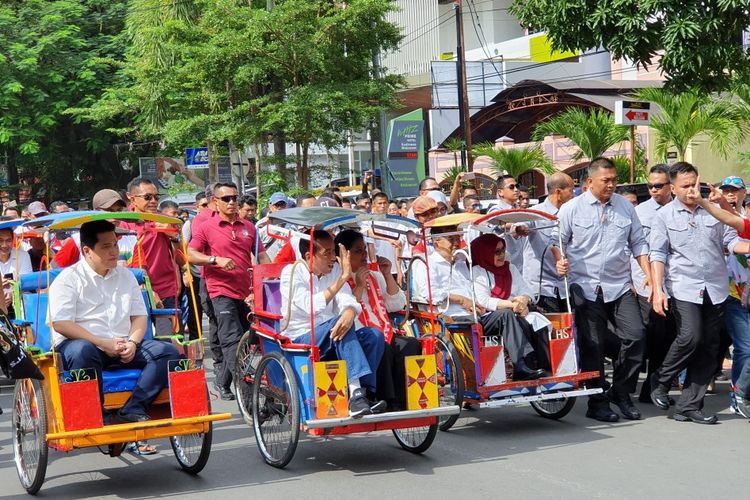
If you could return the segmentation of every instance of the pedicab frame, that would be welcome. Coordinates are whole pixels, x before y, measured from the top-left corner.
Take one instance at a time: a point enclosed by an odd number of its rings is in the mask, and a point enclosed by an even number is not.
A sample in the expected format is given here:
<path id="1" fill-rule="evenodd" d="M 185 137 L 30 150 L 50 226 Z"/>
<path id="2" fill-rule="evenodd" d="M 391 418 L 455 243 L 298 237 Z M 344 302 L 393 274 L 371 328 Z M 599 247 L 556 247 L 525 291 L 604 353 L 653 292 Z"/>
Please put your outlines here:
<path id="1" fill-rule="evenodd" d="M 426 329 L 438 327 L 437 346 L 440 350 L 438 370 L 441 383 L 441 404 L 458 405 L 474 408 L 491 408 L 529 403 L 540 416 L 557 420 L 568 414 L 574 405 L 576 397 L 601 393 L 602 388 L 585 388 L 580 384 L 600 376 L 598 371 L 581 372 L 579 366 L 575 324 L 567 293 L 566 295 L 567 312 L 543 314 L 552 324 L 548 334 L 548 342 L 552 372 L 551 376 L 533 380 L 508 381 L 504 347 L 501 336 L 490 341 L 484 335 L 474 310 L 471 324 L 448 323 L 432 311 L 427 312 L 412 308 L 407 311 L 406 323 L 412 318 L 415 330 L 423 335 Z M 502 236 L 502 226 L 507 224 L 531 223 L 542 224 L 536 229 L 557 228 L 559 240 L 559 221 L 554 215 L 531 209 L 507 209 L 484 215 L 474 214 L 450 214 L 426 223 L 427 228 L 458 226 L 456 233 L 444 233 L 440 236 L 454 234 L 466 237 L 472 230 Z M 470 251 L 459 249 L 456 253 L 466 258 L 472 284 L 474 275 Z M 454 425 L 459 416 L 455 415 L 441 420 L 440 429 L 446 431 Z M 409 266 L 408 275 L 415 260 L 427 263 L 428 259 L 417 255 Z M 472 287 L 472 304 L 476 306 L 476 296 Z M 569 283 L 564 278 L 566 292 Z"/>
<path id="2" fill-rule="evenodd" d="M 92 412 L 90 407 L 100 408 L 98 384 L 86 370 L 66 371 L 50 337 L 48 349 L 42 348 L 37 335 L 40 328 L 40 313 L 45 315 L 44 322 L 48 322 L 48 303 L 44 306 L 37 305 L 36 321 L 29 321 L 31 311 L 25 311 L 22 290 L 36 289 L 37 304 L 45 303 L 53 272 L 47 263 L 47 270 L 22 276 L 14 286 L 14 306 L 18 318 L 15 322 L 18 334 L 45 377 L 42 381 L 27 379 L 16 381 L 12 422 L 15 459 L 19 479 L 28 493 L 35 494 L 39 491 L 45 478 L 49 448 L 64 452 L 91 447 L 109 447 L 110 456 L 117 456 L 125 443 L 169 437 L 171 446 L 181 468 L 191 474 L 198 474 L 205 466 L 210 454 L 213 422 L 231 418 L 231 413 L 211 413 L 202 365 L 203 351 L 202 333 L 198 324 L 199 339 L 187 340 L 179 335 L 159 339 L 172 342 L 185 358 L 170 367 L 169 386 L 161 391 L 150 407 L 151 421 L 105 425 L 101 419 L 91 425 L 91 414 L 101 414 L 98 410 Z M 51 215 L 28 221 L 19 220 L 0 223 L 0 228 L 21 226 L 40 232 L 46 243 L 46 262 L 50 263 L 49 236 L 56 231 L 78 229 L 82 223 L 100 220 L 148 221 L 180 226 L 181 220 L 151 213 L 85 211 Z M 125 403 L 140 372 L 136 370 L 119 369 L 111 372 L 113 379 L 109 386 L 114 392 L 105 391 L 104 406 L 109 411 L 117 410 Z M 170 310 L 156 310 L 148 276 L 141 270 L 132 270 L 139 281 L 145 284 L 144 299 L 148 299 L 148 320 L 154 313 L 175 314 Z M 105 370 L 102 383 L 108 384 Z M 195 293 L 190 281 L 190 293 Z"/>
<path id="3" fill-rule="evenodd" d="M 423 356 L 407 357 L 407 392 L 409 400 L 407 410 L 367 415 L 356 420 L 348 415 L 347 382 L 344 361 L 321 361 L 319 350 L 315 343 L 315 319 L 312 313 L 313 297 L 310 293 L 311 311 L 310 321 L 312 336 L 310 344 L 298 344 L 283 335 L 282 314 L 269 310 L 280 306 L 279 289 L 273 290 L 285 265 L 304 265 L 309 270 L 312 266 L 312 254 L 308 262 L 300 260 L 293 264 L 268 264 L 254 266 L 254 298 L 253 327 L 243 338 L 238 348 L 237 371 L 234 376 L 238 404 L 245 420 L 252 426 L 261 455 L 268 464 L 280 468 L 288 464 L 296 449 L 300 430 L 314 436 L 327 436 L 386 430 L 392 430 L 399 444 L 408 451 L 421 454 L 431 445 L 437 432 L 438 418 L 459 414 L 459 406 L 438 406 L 433 337 L 422 338 Z M 412 220 L 396 216 L 368 214 L 359 211 L 334 207 L 289 208 L 269 215 L 269 230 L 312 240 L 313 230 L 330 230 L 344 226 L 357 227 L 362 223 L 384 221 L 419 230 L 419 224 Z M 282 223 L 307 228 L 305 233 L 286 228 L 279 231 L 270 225 Z M 310 291 L 314 279 L 310 272 Z M 434 389 L 434 396 L 429 397 L 430 388 Z M 383 228 L 385 232 L 392 232 L 390 228 Z"/>

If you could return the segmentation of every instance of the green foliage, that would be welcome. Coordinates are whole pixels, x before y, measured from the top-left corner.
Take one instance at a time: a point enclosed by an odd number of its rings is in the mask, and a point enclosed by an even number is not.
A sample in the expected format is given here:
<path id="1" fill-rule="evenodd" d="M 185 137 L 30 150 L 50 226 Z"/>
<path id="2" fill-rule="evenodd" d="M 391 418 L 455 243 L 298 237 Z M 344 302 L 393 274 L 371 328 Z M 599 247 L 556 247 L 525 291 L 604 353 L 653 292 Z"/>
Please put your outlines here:
<path id="1" fill-rule="evenodd" d="M 499 175 L 506 172 L 517 179 L 521 175 L 531 170 L 535 170 L 545 174 L 552 174 L 556 171 L 550 160 L 546 156 L 544 152 L 540 146 L 530 146 L 522 148 L 502 148 L 496 149 L 492 143 L 482 143 L 475 146 L 472 151 L 476 159 L 482 156 L 488 157 L 493 162 L 493 167 Z"/>
<path id="2" fill-rule="evenodd" d="M 537 125 L 533 134 L 534 140 L 542 140 L 545 136 L 555 134 L 565 136 L 580 149 L 573 157 L 576 162 L 586 157 L 590 160 L 602 155 L 611 147 L 629 139 L 629 130 L 627 126 L 615 125 L 613 117 L 608 111 L 599 109 L 585 110 L 578 108 L 570 108 L 565 111 L 546 120 Z"/>
<path id="3" fill-rule="evenodd" d="M 611 158 L 617 169 L 617 184 L 626 184 L 630 183 L 630 157 L 628 156 L 619 155 Z M 637 148 L 635 157 L 634 182 L 638 183 L 647 182 L 648 180 L 648 173 L 645 166 L 645 153 L 642 148 Z"/>
<path id="4" fill-rule="evenodd" d="M 640 90 L 637 95 L 638 99 L 653 102 L 659 106 L 660 112 L 652 115 L 650 127 L 656 131 L 655 151 L 660 161 L 665 161 L 668 150 L 673 147 L 677 150 L 678 160 L 683 160 L 690 142 L 703 133 L 709 137 L 712 150 L 726 158 L 730 150 L 744 135 L 744 127 L 747 117 L 738 105 L 727 100 L 719 100 L 695 90 L 675 94 L 665 89 L 648 88 Z"/>
<path id="5" fill-rule="evenodd" d="M 668 83 L 673 89 L 686 90 L 696 87 L 708 92 L 728 89 L 733 73 L 747 73 L 749 56 L 742 46 L 742 34 L 750 24 L 747 0 L 514 0 L 511 10 L 530 30 L 547 32 L 554 48 L 561 50 L 584 50 L 605 48 L 617 59 L 627 58 L 642 66 L 657 62 L 668 79 Z"/>

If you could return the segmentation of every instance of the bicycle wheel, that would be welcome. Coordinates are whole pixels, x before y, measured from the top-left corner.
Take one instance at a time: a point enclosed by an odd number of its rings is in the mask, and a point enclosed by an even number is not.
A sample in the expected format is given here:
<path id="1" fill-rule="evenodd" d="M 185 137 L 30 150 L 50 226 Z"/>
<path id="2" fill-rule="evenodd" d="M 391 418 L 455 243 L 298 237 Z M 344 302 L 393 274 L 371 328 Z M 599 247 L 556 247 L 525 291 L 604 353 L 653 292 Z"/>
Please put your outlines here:
<path id="1" fill-rule="evenodd" d="M 439 406 L 451 406 L 456 405 L 461 407 L 463 403 L 464 389 L 464 382 L 461 361 L 455 348 L 452 342 L 444 337 L 444 335 L 437 335 L 436 340 L 437 371 L 438 377 Z M 459 418 L 460 414 L 444 417 L 440 417 L 438 423 L 440 430 L 445 431 L 449 430 Z"/>
<path id="2" fill-rule="evenodd" d="M 237 357 L 233 381 L 238 408 L 243 418 L 248 425 L 252 425 L 252 387 L 257 367 L 262 355 L 260 345 L 255 342 L 255 333 L 251 330 L 243 335 L 238 346 Z"/>
<path id="3" fill-rule="evenodd" d="M 40 382 L 33 379 L 23 379 L 16 382 L 14 392 L 14 404 L 12 413 L 14 456 L 18 476 L 23 487 L 30 494 L 36 494 L 40 489 L 45 479 L 48 457 L 48 448 L 46 440 L 47 426 L 46 404 Z"/>
<path id="4" fill-rule="evenodd" d="M 541 416 L 545 418 L 557 420 L 567 415 L 572 409 L 575 404 L 575 398 L 562 397 L 558 399 L 551 399 L 534 401 L 530 402 L 533 409 Z"/>
<path id="5" fill-rule="evenodd" d="M 296 380 L 291 367 L 281 353 L 275 352 L 263 356 L 258 365 L 252 391 L 252 416 L 254 433 L 259 450 L 267 464 L 281 469 L 288 464 L 296 449 L 300 428 L 300 405 Z"/>
<path id="6" fill-rule="evenodd" d="M 393 429 L 392 431 L 401 447 L 412 453 L 421 454 L 429 448 L 433 442 L 437 433 L 438 425 L 434 425 L 399 429 Z"/>
<path id="7" fill-rule="evenodd" d="M 209 428 L 208 432 L 183 435 L 169 437 L 172 449 L 179 464 L 183 470 L 190 474 L 195 475 L 201 472 L 205 466 L 209 458 L 212 442 L 212 423 L 209 422 Z"/>

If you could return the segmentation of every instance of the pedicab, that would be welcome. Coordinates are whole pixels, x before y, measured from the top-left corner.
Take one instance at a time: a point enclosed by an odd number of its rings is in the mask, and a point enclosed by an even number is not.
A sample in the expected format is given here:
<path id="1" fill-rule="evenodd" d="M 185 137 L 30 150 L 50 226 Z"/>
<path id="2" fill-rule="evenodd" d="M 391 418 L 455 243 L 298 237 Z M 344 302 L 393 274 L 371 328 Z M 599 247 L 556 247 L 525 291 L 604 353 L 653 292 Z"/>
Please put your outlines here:
<path id="1" fill-rule="evenodd" d="M 99 388 L 94 369 L 65 370 L 59 353 L 55 351 L 48 315 L 48 288 L 62 269 L 51 269 L 47 264 L 46 270 L 22 275 L 13 285 L 16 334 L 44 376 L 44 380 L 26 379 L 16 381 L 12 420 L 15 463 L 20 481 L 28 493 L 35 494 L 39 491 L 45 478 L 49 448 L 63 452 L 94 447 L 111 456 L 118 456 L 125 443 L 167 438 L 181 468 L 191 474 L 198 474 L 207 463 L 211 447 L 213 422 L 231 418 L 231 413 L 211 413 L 203 366 L 203 338 L 188 340 L 178 334 L 158 339 L 173 343 L 181 354 L 181 359 L 170 362 L 167 387 L 157 397 L 148 410 L 150 420 L 144 422 L 106 424 L 100 401 Z M 57 231 L 75 231 L 83 223 L 98 220 L 149 221 L 172 225 L 181 225 L 181 220 L 153 214 L 127 212 L 115 213 L 87 211 L 51 215 L 23 223 L 23 231 L 36 231 L 48 242 Z M 121 368 L 103 371 L 104 410 L 108 413 L 117 411 L 128 399 L 142 370 Z M 151 319 L 159 315 L 175 315 L 174 309 L 156 309 L 148 275 L 141 269 L 131 269 L 139 284 L 144 286 L 143 294 L 148 316 L 146 339 L 157 338 L 153 335 Z M 49 243 L 45 261 L 49 263 Z"/>
<path id="2" fill-rule="evenodd" d="M 546 330 L 546 338 L 541 340 L 546 366 L 549 376 L 531 380 L 511 380 L 512 368 L 505 351 L 502 336 L 485 336 L 474 310 L 468 321 L 456 321 L 435 312 L 433 305 L 419 304 L 410 300 L 412 307 L 408 309 L 404 323 L 420 335 L 436 335 L 441 405 L 461 405 L 467 409 L 476 409 L 523 405 L 529 403 L 538 414 L 548 419 L 561 419 L 571 411 L 577 397 L 601 393 L 602 388 L 585 388 L 585 381 L 599 377 L 599 371 L 582 372 L 579 367 L 575 325 L 569 302 L 566 298 L 567 312 L 544 314 L 550 324 Z M 457 226 L 457 233 L 445 233 L 441 235 L 458 234 L 468 241 L 468 234 L 491 233 L 502 235 L 507 224 L 534 224 L 537 229 L 559 228 L 557 217 L 540 211 L 525 209 L 508 209 L 484 215 L 472 214 L 451 214 L 436 219 L 426 224 L 428 228 Z M 453 253 L 467 260 L 472 283 L 474 279 L 470 250 L 460 249 Z M 456 422 L 460 415 L 452 415 L 440 420 L 440 430 L 449 430 Z M 413 258 L 408 267 L 407 278 L 411 284 L 412 265 L 417 261 L 428 262 L 430 257 L 418 256 Z M 472 303 L 476 306 L 476 295 L 472 289 Z"/>
<path id="3" fill-rule="evenodd" d="M 406 387 L 407 401 L 406 410 L 367 415 L 356 419 L 349 416 L 346 365 L 344 360 L 322 360 L 314 339 L 314 316 L 310 318 L 312 340 L 310 344 L 299 344 L 284 335 L 281 306 L 280 274 L 285 265 L 300 265 L 310 269 L 312 261 L 297 260 L 295 264 L 274 264 L 258 265 L 253 268 L 254 306 L 251 330 L 243 337 L 238 348 L 237 369 L 234 379 L 238 403 L 244 418 L 253 429 L 260 454 L 269 465 L 280 468 L 286 466 L 293 457 L 301 430 L 312 436 L 328 436 L 391 430 L 400 446 L 413 453 L 421 453 L 428 449 L 436 436 L 439 417 L 448 417 L 461 411 L 457 405 L 438 406 L 434 336 L 422 336 L 422 355 L 406 357 Z M 344 227 L 356 228 L 364 223 L 373 223 L 373 231 L 382 231 L 383 237 L 399 237 L 393 225 L 418 230 L 418 224 L 412 220 L 394 216 L 367 214 L 359 211 L 334 207 L 289 208 L 269 215 L 271 231 L 309 240 L 316 229 L 329 231 Z M 279 224 L 305 229 L 305 232 L 279 228 Z M 387 223 L 378 229 L 378 221 Z"/>

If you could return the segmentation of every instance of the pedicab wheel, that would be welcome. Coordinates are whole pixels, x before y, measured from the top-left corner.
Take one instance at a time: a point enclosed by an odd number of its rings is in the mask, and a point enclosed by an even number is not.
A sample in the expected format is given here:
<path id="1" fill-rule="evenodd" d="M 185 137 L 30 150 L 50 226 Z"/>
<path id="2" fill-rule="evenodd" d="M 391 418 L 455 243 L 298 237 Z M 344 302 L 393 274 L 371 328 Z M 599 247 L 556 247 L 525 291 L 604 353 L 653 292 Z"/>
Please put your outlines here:
<path id="1" fill-rule="evenodd" d="M 210 454 L 212 442 L 212 423 L 209 422 L 208 432 L 204 433 L 197 433 L 170 437 L 170 443 L 175 456 L 179 464 L 184 471 L 192 475 L 196 475 L 201 472 L 207 463 Z"/>
<path id="2" fill-rule="evenodd" d="M 438 424 L 435 425 L 396 429 L 391 430 L 399 444 L 407 451 L 417 454 L 421 454 L 429 448 L 435 439 L 438 429 Z"/>
<path id="3" fill-rule="evenodd" d="M 14 455 L 17 471 L 21 484 L 28 493 L 34 495 L 39 491 L 45 479 L 48 457 L 48 448 L 46 440 L 47 426 L 46 404 L 40 382 L 33 379 L 24 379 L 16 382 L 14 393 L 14 403 L 12 415 Z"/>
<path id="4" fill-rule="evenodd" d="M 438 376 L 439 406 L 451 406 L 456 405 L 461 407 L 463 403 L 464 389 L 464 383 L 463 372 L 460 359 L 453 343 L 442 335 L 437 335 L 436 340 L 437 372 Z M 461 414 L 457 414 L 446 417 L 439 418 L 438 424 L 440 430 L 445 431 L 449 430 L 456 422 Z"/>
<path id="5" fill-rule="evenodd" d="M 236 365 L 233 377 L 236 398 L 239 410 L 243 418 L 248 425 L 252 425 L 252 390 L 255 374 L 262 355 L 261 349 L 259 344 L 254 342 L 256 337 L 254 332 L 250 330 L 243 335 L 238 346 Z"/>
<path id="6" fill-rule="evenodd" d="M 533 409 L 542 417 L 556 420 L 564 417 L 570 412 L 575 404 L 575 398 L 562 397 L 558 399 L 551 399 L 534 401 L 530 402 Z"/>
<path id="7" fill-rule="evenodd" d="M 300 432 L 300 404 L 296 379 L 291 367 L 281 353 L 275 352 L 263 356 L 258 365 L 252 391 L 252 422 L 258 448 L 266 463 L 274 467 L 282 468 L 288 464 L 295 452 Z"/>

